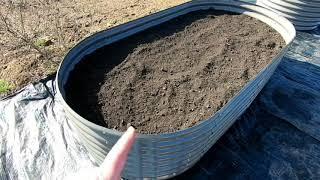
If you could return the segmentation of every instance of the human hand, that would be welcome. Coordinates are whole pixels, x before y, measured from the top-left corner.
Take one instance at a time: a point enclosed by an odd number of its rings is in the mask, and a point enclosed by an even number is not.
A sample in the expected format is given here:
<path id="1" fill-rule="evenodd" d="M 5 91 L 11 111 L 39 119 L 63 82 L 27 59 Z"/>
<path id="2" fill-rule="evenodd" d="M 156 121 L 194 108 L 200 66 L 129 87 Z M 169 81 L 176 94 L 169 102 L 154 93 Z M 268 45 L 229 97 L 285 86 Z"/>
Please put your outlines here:
<path id="1" fill-rule="evenodd" d="M 91 179 L 104 180 L 119 180 L 121 177 L 121 173 L 126 163 L 128 156 L 129 153 L 134 143 L 136 137 L 135 130 L 133 127 L 129 127 L 126 131 L 112 148 L 101 165 L 100 167 L 91 168 L 82 170 L 75 174 L 69 176 L 65 179 L 83 179 L 87 180 Z"/>
<path id="2" fill-rule="evenodd" d="M 135 134 L 135 130 L 132 126 L 127 129 L 127 130 L 117 142 L 110 151 L 104 161 L 100 168 L 102 168 L 102 179 L 107 180 L 119 180 L 121 176 L 121 173 L 126 163 L 128 156 L 129 153 L 134 143 L 136 135 Z"/>

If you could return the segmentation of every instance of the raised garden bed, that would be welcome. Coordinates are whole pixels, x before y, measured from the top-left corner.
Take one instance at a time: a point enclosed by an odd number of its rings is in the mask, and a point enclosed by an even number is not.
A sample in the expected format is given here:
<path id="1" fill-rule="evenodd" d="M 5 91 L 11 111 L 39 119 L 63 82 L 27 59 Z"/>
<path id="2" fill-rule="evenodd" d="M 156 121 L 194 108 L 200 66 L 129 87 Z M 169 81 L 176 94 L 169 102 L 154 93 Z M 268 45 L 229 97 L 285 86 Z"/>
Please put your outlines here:
<path id="1" fill-rule="evenodd" d="M 194 1 L 136 20 L 96 34 L 86 39 L 73 48 L 67 55 L 60 66 L 57 75 L 57 98 L 62 105 L 71 124 L 78 132 L 79 137 L 96 162 L 101 163 L 106 155 L 122 134 L 123 130 L 129 125 L 136 126 L 140 132 L 130 154 L 122 177 L 129 179 L 140 179 L 145 178 L 158 179 L 168 178 L 181 173 L 193 166 L 249 106 L 276 69 L 288 47 L 292 42 L 295 36 L 295 29 L 289 21 L 267 9 L 243 2 L 235 1 Z M 241 41 L 242 37 L 250 38 L 242 29 L 246 30 L 250 33 L 254 32 L 256 26 L 253 19 L 240 15 L 228 15 L 223 12 L 204 11 L 211 8 L 234 12 L 251 16 L 260 20 L 275 29 L 281 36 L 257 21 L 255 21 L 266 28 L 256 29 L 257 34 L 271 33 L 269 37 L 248 41 Z M 238 23 L 232 22 L 233 16 L 241 17 L 243 21 Z M 183 15 L 197 11 L 193 16 Z M 271 40 L 273 34 L 279 39 Z M 277 41 L 281 39 L 285 40 L 285 44 Z M 190 32 L 192 36 L 184 36 Z M 267 28 L 271 32 L 264 32 Z M 149 103 L 150 107 L 145 105 Z"/>
<path id="2" fill-rule="evenodd" d="M 285 44 L 280 34 L 264 23 L 251 17 L 244 15 L 231 14 L 223 11 L 203 10 L 190 13 L 128 38 L 117 43 L 109 45 L 87 56 L 75 67 L 68 84 L 68 103 L 81 115 L 92 122 L 99 123 L 109 128 L 124 131 L 130 125 L 136 127 L 140 133 L 162 133 L 173 132 L 193 126 L 210 117 L 230 100 L 248 81 L 256 76 L 280 51 Z"/>

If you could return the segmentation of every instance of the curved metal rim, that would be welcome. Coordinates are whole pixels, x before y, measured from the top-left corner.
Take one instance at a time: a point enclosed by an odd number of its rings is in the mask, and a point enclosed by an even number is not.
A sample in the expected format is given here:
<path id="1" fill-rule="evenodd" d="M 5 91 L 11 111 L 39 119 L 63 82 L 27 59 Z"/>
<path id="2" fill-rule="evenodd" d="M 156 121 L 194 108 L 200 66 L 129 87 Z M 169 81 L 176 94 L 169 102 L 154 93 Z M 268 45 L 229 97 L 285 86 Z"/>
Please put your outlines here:
<path id="1" fill-rule="evenodd" d="M 251 11 L 255 13 L 262 13 L 273 16 L 277 16 L 277 22 L 282 25 L 284 29 L 287 29 L 288 33 L 291 34 L 289 40 L 287 40 L 287 44 L 291 43 L 295 36 L 295 31 L 292 24 L 288 20 L 265 8 L 256 6 L 252 4 L 243 2 L 190 2 L 179 6 L 182 8 L 191 8 L 195 6 L 204 5 L 210 5 L 233 6 L 236 8 L 241 8 L 242 10 Z M 119 136 L 124 133 L 119 131 L 106 128 L 95 124 L 85 119 L 75 112 L 66 102 L 64 98 L 61 93 L 61 88 L 59 80 L 60 73 L 59 73 L 61 69 L 69 55 L 73 52 L 73 50 L 77 48 L 81 45 L 87 43 L 94 37 L 98 36 L 105 31 L 101 31 L 83 40 L 77 45 L 71 49 L 59 66 L 57 75 L 56 76 L 57 94 L 61 97 L 61 101 L 65 109 L 74 116 L 82 123 L 94 129 L 108 133 Z M 202 120 L 198 125 L 182 130 L 170 133 L 156 134 L 139 134 L 139 138 L 144 138 L 161 137 L 176 136 L 178 132 L 182 134 L 185 132 L 202 125 L 210 120 Z M 136 19 L 135 21 L 127 23 L 125 24 L 129 24 L 137 21 Z M 175 8 L 175 7 L 165 10 L 166 11 Z M 214 114 L 217 115 L 219 114 L 219 111 Z M 164 13 L 161 11 L 157 14 Z"/>
<path id="2" fill-rule="evenodd" d="M 288 8 L 284 6 L 279 5 L 271 1 L 267 0 L 260 0 L 259 2 L 263 3 L 264 5 L 269 7 L 270 8 L 280 11 L 284 13 L 287 13 L 291 15 L 298 15 L 308 17 L 313 17 L 317 18 L 320 17 L 320 15 L 319 13 L 302 11 L 297 9 Z"/>
<path id="3" fill-rule="evenodd" d="M 302 5 L 310 7 L 320 7 L 320 1 L 306 0 L 282 0 L 286 2 L 291 3 L 298 5 Z"/>
<path id="4" fill-rule="evenodd" d="M 273 9 L 278 13 L 286 18 L 298 20 L 303 21 L 318 22 L 320 21 L 320 17 L 312 17 L 302 16 L 298 14 L 291 14 L 285 13 L 281 11 Z M 268 7 L 273 8 L 263 3 L 263 1 L 260 1 L 261 5 L 264 5 Z M 275 2 L 273 2 L 277 0 L 270 0 L 268 1 L 272 2 L 276 3 Z M 320 7 L 318 11 L 320 12 Z"/>
<path id="5" fill-rule="evenodd" d="M 302 4 L 299 5 L 292 3 L 284 1 L 274 0 L 268 0 L 272 2 L 273 2 L 273 3 L 281 6 L 290 8 L 295 9 L 299 11 L 306 12 L 310 12 L 319 13 L 320 11 L 320 6 L 317 7 L 316 5 L 312 6 L 306 6 Z M 308 4 L 311 5 L 311 3 Z"/>

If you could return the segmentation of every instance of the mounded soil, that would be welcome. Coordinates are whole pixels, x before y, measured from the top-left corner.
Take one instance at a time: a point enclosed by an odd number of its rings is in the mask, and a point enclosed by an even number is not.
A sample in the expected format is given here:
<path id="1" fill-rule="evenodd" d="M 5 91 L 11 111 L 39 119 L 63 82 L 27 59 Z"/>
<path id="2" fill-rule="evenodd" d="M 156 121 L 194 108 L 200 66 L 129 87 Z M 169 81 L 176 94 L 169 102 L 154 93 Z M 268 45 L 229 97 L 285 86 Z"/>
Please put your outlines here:
<path id="1" fill-rule="evenodd" d="M 255 19 L 245 15 L 230 14 L 220 11 L 207 10 L 190 13 L 116 43 L 107 46 L 86 57 L 76 66 L 71 75 L 67 88 L 67 100 L 69 105 L 82 116 L 95 123 L 113 129 L 124 131 L 132 124 L 140 133 L 153 134 L 173 132 L 193 126 L 210 117 L 227 103 L 247 82 L 255 77 L 279 52 L 285 44 L 280 34 L 265 24 Z"/>

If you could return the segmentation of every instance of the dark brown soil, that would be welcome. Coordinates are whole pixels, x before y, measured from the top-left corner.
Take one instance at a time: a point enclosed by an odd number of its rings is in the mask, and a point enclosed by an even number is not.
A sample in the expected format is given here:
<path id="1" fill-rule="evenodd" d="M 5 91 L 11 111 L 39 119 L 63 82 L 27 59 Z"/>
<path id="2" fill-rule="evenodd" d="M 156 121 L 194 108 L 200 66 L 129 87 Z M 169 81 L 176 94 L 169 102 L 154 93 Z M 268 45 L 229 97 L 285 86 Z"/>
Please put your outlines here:
<path id="1" fill-rule="evenodd" d="M 123 131 L 130 125 L 134 126 L 141 133 L 160 133 L 173 132 L 193 126 L 211 116 L 228 102 L 248 81 L 256 76 L 272 59 L 282 48 L 284 41 L 278 33 L 263 23 L 253 18 L 244 15 L 228 14 L 224 12 L 208 10 L 188 14 L 112 45 L 107 46 L 88 56 L 75 69 L 72 73 L 67 90 L 68 103 L 82 116 L 98 124 Z"/>

